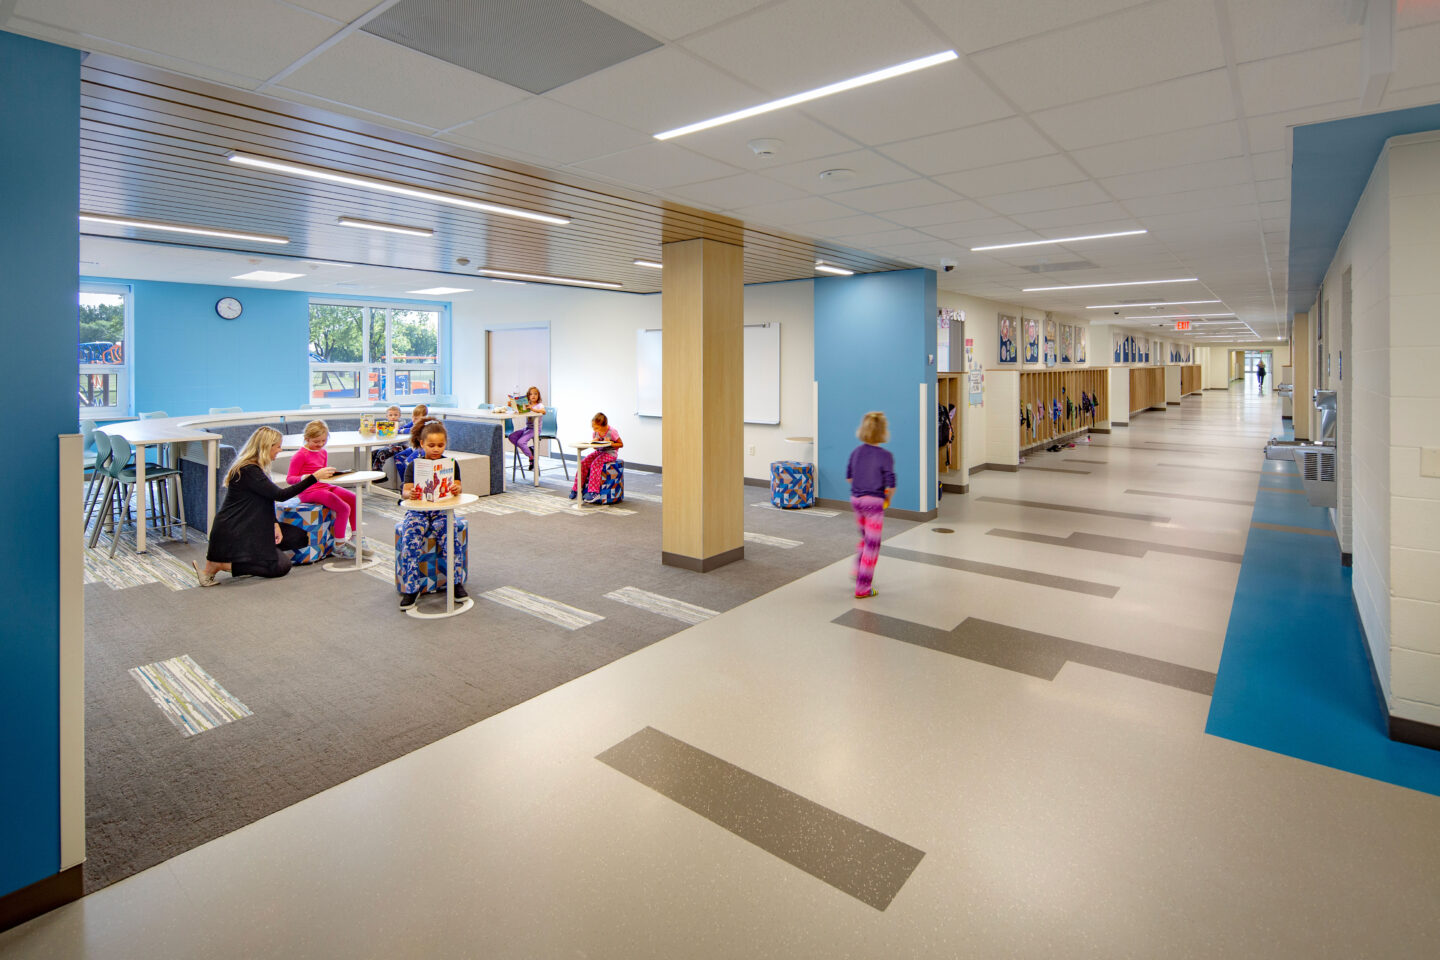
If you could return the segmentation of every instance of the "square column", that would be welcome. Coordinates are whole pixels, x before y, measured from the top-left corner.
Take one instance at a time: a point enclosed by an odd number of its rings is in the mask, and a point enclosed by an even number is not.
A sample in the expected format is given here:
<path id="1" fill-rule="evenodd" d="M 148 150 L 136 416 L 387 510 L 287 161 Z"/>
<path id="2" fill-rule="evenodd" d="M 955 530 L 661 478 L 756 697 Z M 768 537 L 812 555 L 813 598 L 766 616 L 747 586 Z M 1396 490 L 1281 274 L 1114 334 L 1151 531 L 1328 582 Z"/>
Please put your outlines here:
<path id="1" fill-rule="evenodd" d="M 662 296 L 662 460 L 664 467 L 664 494 L 662 504 L 662 563 L 703 573 L 744 557 L 743 384 L 743 247 L 711 240 L 693 239 L 664 244 Z"/>

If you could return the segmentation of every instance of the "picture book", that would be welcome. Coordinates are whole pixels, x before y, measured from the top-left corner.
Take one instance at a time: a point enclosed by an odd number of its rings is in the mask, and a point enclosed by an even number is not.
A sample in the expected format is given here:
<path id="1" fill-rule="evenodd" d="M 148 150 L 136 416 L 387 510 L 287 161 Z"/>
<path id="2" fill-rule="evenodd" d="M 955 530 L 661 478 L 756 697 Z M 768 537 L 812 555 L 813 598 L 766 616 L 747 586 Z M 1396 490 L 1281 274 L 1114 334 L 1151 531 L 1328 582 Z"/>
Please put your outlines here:
<path id="1" fill-rule="evenodd" d="M 397 425 L 394 420 L 378 420 L 375 424 L 377 435 L 381 438 L 391 438 L 397 435 Z"/>
<path id="2" fill-rule="evenodd" d="M 446 457 L 435 459 L 420 458 L 413 461 L 415 487 L 420 493 L 419 499 L 432 502 L 447 500 L 455 496 L 455 460 Z"/>
<path id="3" fill-rule="evenodd" d="M 360 418 L 359 429 L 359 433 L 363 436 L 370 436 L 375 433 L 376 417 L 370 414 L 362 414 Z"/>

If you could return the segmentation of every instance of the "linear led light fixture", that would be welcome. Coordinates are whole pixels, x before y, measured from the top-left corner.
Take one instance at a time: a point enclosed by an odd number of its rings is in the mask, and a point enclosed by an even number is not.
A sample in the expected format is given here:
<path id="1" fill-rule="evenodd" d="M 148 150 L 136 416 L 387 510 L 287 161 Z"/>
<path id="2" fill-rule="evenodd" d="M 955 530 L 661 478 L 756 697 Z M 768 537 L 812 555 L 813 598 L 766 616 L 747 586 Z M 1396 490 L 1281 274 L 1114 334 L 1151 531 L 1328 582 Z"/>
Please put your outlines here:
<path id="1" fill-rule="evenodd" d="M 230 278 L 237 280 L 247 280 L 259 282 L 279 282 L 300 277 L 304 274 L 262 270 L 255 270 Z"/>
<path id="2" fill-rule="evenodd" d="M 645 267 L 656 269 L 663 269 L 663 263 L 642 259 L 636 259 L 632 261 L 635 265 Z"/>
<path id="3" fill-rule="evenodd" d="M 816 261 L 815 270 L 830 274 L 844 276 L 851 276 L 855 271 L 827 264 L 821 261 Z"/>
<path id="4" fill-rule="evenodd" d="M 662 141 L 752 117 L 846 91 L 906 74 L 957 59 L 959 55 L 952 49 L 845 80 L 674 129 L 655 134 L 654 138 Z"/>
<path id="5" fill-rule="evenodd" d="M 425 200 L 490 213 L 533 220 L 554 225 L 565 225 L 571 222 L 566 218 L 472 199 L 440 192 L 288 161 L 277 160 L 232 151 L 226 155 L 229 162 L 256 168 Z"/>
<path id="6" fill-rule="evenodd" d="M 1040 245 L 1055 244 L 1147 234 L 1149 230 L 1143 229 L 1090 235 L 1086 235 L 1031 241 L 989 245 L 970 248 L 971 252 L 976 252 L 1036 246 Z"/>
<path id="7" fill-rule="evenodd" d="M 437 296 L 455 294 L 465 292 L 472 292 L 472 288 L 459 288 L 440 286 L 435 287 L 409 291 L 408 292 L 413 294 L 428 295 L 433 295 Z"/>
<path id="8" fill-rule="evenodd" d="M 1188 282 L 1198 282 L 1198 278 L 1178 278 L 1172 279 L 1085 284 L 1053 286 L 1034 288 L 1024 288 L 1021 292 L 1038 292 L 1116 287 L 1166 284 Z"/>
<path id="9" fill-rule="evenodd" d="M 1150 315 L 1122 317 L 1123 320 L 1131 321 L 1135 320 L 1166 319 L 1194 319 L 1228 317 L 1235 317 L 1236 313 L 1194 313 L 1188 314 Z"/>
<path id="10" fill-rule="evenodd" d="M 589 280 L 551 276 L 481 268 L 477 271 L 484 275 L 492 277 L 509 278 L 515 280 L 540 282 L 607 289 L 621 289 L 622 285 L 616 282 Z"/>
<path id="11" fill-rule="evenodd" d="M 1217 299 L 1211 300 L 1175 301 L 1164 301 L 1133 303 L 1119 303 L 1087 306 L 1086 309 L 1129 309 L 1147 307 L 1169 307 L 1189 305 L 1198 305 L 1223 303 Z"/>
<path id="12" fill-rule="evenodd" d="M 415 227 L 389 223 L 342 216 L 337 219 L 337 223 L 342 226 L 428 238 L 433 237 L 434 231 L 429 228 Z"/>
<path id="13" fill-rule="evenodd" d="M 80 212 L 79 221 L 155 230 L 185 234 L 251 241 L 276 244 L 286 244 L 290 242 L 288 237 L 239 231 L 215 229 L 190 225 L 85 212 Z"/>

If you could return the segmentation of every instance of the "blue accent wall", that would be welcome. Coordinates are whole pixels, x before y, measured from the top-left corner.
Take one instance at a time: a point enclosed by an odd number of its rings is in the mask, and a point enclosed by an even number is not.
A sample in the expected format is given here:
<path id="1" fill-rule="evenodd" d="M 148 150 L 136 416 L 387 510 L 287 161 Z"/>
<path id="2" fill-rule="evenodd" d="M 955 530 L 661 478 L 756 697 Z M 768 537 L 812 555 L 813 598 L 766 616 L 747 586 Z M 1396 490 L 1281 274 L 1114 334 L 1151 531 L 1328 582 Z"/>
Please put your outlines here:
<path id="1" fill-rule="evenodd" d="M 937 418 L 935 397 L 936 365 L 928 359 L 936 355 L 937 315 L 936 274 L 931 270 L 918 269 L 847 277 L 828 277 L 815 279 L 814 331 L 815 377 L 818 387 L 818 496 L 848 500 L 849 488 L 844 476 L 851 451 L 858 444 L 854 434 L 864 414 L 875 409 L 886 413 L 892 437 L 886 446 L 894 455 L 897 481 L 892 509 L 922 510 L 918 481 L 921 435 L 925 434 L 927 489 L 934 491 Z M 919 409 L 919 384 L 928 383 L 929 415 L 922 419 Z M 924 509 L 935 508 L 933 493 Z"/>
<path id="2" fill-rule="evenodd" d="M 27 467 L 0 472 L 0 497 L 10 507 L 0 528 L 0 583 L 6 584 L 6 611 L 0 622 L 0 874 L 0 896 L 55 874 L 60 870 L 59 785 L 59 708 L 58 513 L 51 476 L 58 454 L 58 434 L 77 432 L 76 383 L 79 136 L 79 51 L 0 31 L 0 264 L 4 264 L 6 307 L 2 320 L 7 348 L 0 352 L 0 383 L 25 413 Z M 36 497 L 36 474 L 44 485 Z"/>

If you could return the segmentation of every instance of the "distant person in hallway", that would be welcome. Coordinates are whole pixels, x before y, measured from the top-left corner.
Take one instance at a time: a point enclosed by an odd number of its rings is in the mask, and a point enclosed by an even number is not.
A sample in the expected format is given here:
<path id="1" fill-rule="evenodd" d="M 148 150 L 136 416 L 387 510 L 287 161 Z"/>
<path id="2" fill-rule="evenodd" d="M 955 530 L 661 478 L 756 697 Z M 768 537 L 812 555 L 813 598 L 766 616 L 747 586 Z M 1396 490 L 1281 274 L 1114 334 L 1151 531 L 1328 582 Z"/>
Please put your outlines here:
<path id="1" fill-rule="evenodd" d="M 1267 372 L 1265 364 L 1263 360 L 1258 360 L 1256 370 L 1259 392 L 1263 393 L 1264 380 Z"/>
<path id="2" fill-rule="evenodd" d="M 592 443 L 608 443 L 608 446 L 593 450 L 582 458 L 577 467 L 576 477 L 569 499 L 576 499 L 578 492 L 583 490 L 585 502 L 589 502 L 598 495 L 603 482 L 602 471 L 603 466 L 619 459 L 615 451 L 623 447 L 623 442 L 615 429 L 609 425 L 607 416 L 599 411 L 592 419 Z"/>
<path id="3" fill-rule="evenodd" d="M 529 469 L 533 471 L 535 467 L 534 440 L 535 434 L 534 421 L 526 417 L 522 422 L 521 428 L 506 435 L 518 453 L 523 451 L 529 460 Z M 531 411 L 537 413 L 545 413 L 541 392 L 537 386 L 531 386 L 527 391 L 526 398 Z"/>
<path id="4" fill-rule="evenodd" d="M 308 545 L 309 535 L 297 526 L 276 522 L 275 503 L 291 499 L 321 481 L 330 479 L 335 473 L 334 468 L 322 467 L 288 487 L 280 488 L 271 480 L 267 469 L 281 450 L 282 435 L 270 427 L 260 427 L 247 440 L 225 478 L 226 494 L 223 505 L 214 518 L 204 567 L 194 566 L 201 587 L 215 586 L 218 571 L 231 571 L 232 576 L 251 575 L 270 578 L 285 576 L 291 568 L 290 553 Z"/>
<path id="5" fill-rule="evenodd" d="M 881 542 L 884 514 L 896 487 L 893 454 L 879 445 L 889 440 L 888 423 L 883 412 L 873 411 L 864 415 L 856 436 L 862 442 L 852 451 L 845 476 L 851 485 L 851 501 L 861 536 L 855 570 L 855 596 L 860 599 L 877 595 L 872 585 Z"/>

